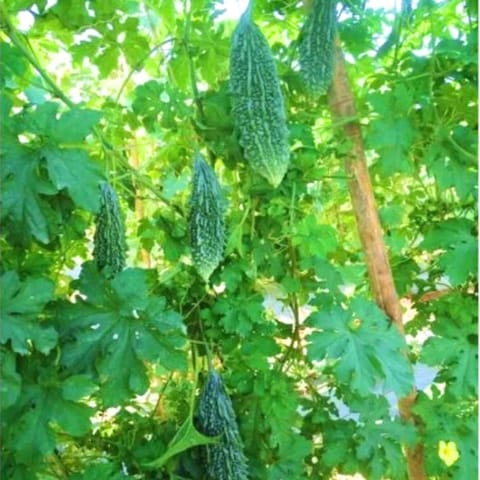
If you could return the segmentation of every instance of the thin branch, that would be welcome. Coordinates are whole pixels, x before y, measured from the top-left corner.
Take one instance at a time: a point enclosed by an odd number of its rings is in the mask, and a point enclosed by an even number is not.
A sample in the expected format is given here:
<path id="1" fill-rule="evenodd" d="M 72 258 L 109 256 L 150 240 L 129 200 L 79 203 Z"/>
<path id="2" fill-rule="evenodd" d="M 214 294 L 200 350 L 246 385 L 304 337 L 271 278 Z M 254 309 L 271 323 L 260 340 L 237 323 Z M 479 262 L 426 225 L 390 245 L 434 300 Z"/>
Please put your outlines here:
<path id="1" fill-rule="evenodd" d="M 150 419 L 151 418 L 155 417 L 156 413 L 159 408 L 162 398 L 170 382 L 173 377 L 173 372 L 171 372 L 168 377 L 162 388 L 160 392 L 156 403 L 150 415 Z"/>
<path id="2" fill-rule="evenodd" d="M 51 77 L 25 45 L 17 34 L 4 9 L 3 4 L 0 3 L 0 16 L 6 27 L 7 34 L 11 41 L 16 46 L 49 86 L 53 94 L 57 96 L 65 105 L 72 109 L 78 106 L 67 97 L 63 91 L 59 88 Z M 92 130 L 100 142 L 104 151 L 106 156 L 113 155 L 125 169 L 130 172 L 142 186 L 147 189 L 168 206 L 174 209 L 178 213 L 183 216 L 183 213 L 179 207 L 171 202 L 161 195 L 150 181 L 136 171 L 116 148 L 108 142 L 103 134 L 98 127 L 94 127 Z"/>
<path id="3" fill-rule="evenodd" d="M 15 47 L 19 49 L 23 55 L 35 69 L 49 86 L 54 94 L 65 103 L 68 107 L 72 109 L 76 107 L 75 103 L 70 100 L 57 85 L 26 46 L 24 41 L 17 35 L 16 31 L 4 9 L 3 3 L 0 3 L 0 15 L 6 27 L 6 32 Z"/>
<path id="4" fill-rule="evenodd" d="M 474 154 L 470 152 L 465 149 L 460 145 L 450 136 L 446 137 L 451 144 L 458 152 L 463 154 L 470 160 L 477 161 L 477 156 Z"/>
<path id="5" fill-rule="evenodd" d="M 294 323 L 290 344 L 283 358 L 279 363 L 281 371 L 284 372 L 288 370 L 287 362 L 296 348 L 300 348 L 301 344 L 301 338 L 300 331 L 301 327 L 300 323 L 299 306 L 297 295 L 294 292 L 288 295 L 290 308 L 292 312 Z M 295 279 L 298 273 L 297 266 L 297 254 L 294 246 L 289 236 L 288 241 L 288 250 L 290 262 L 290 276 Z M 291 233 L 293 230 L 295 219 L 295 215 L 296 189 L 294 184 L 290 205 L 289 225 Z"/>
<path id="6" fill-rule="evenodd" d="M 204 294 L 183 317 L 185 321 L 194 311 L 195 311 L 207 296 L 207 294 Z"/>
<path id="7" fill-rule="evenodd" d="M 174 37 L 165 40 L 158 44 L 153 47 L 131 68 L 128 74 L 124 80 L 114 100 L 115 103 L 118 103 L 121 95 L 124 89 L 129 81 L 133 75 L 135 71 L 137 71 L 150 56 L 163 46 L 176 40 Z"/>

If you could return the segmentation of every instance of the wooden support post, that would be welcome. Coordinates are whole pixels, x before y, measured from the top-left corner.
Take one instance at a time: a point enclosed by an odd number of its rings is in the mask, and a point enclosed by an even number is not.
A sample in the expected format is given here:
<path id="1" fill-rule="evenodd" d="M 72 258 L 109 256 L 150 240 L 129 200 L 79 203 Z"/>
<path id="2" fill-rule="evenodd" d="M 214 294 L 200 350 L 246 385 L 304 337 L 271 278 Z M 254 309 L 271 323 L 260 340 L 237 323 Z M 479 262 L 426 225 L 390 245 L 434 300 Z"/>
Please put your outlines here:
<path id="1" fill-rule="evenodd" d="M 345 169 L 350 179 L 348 185 L 360 237 L 364 253 L 373 295 L 377 304 L 381 307 L 403 335 L 404 333 L 401 308 L 395 286 L 384 241 L 380 222 L 365 156 L 365 152 L 360 124 L 355 120 L 349 122 L 345 120 L 357 116 L 354 98 L 346 72 L 341 48 L 337 44 L 335 56 L 335 71 L 329 100 L 332 113 L 336 121 L 345 121 L 344 128 L 345 135 L 352 143 L 352 147 L 345 160 Z M 423 445 L 419 444 L 413 447 L 406 447 L 407 468 L 410 480 L 427 480 L 424 466 Z M 399 400 L 399 410 L 402 417 L 405 421 L 415 421 L 411 411 L 417 392 L 413 391 L 406 397 Z"/>

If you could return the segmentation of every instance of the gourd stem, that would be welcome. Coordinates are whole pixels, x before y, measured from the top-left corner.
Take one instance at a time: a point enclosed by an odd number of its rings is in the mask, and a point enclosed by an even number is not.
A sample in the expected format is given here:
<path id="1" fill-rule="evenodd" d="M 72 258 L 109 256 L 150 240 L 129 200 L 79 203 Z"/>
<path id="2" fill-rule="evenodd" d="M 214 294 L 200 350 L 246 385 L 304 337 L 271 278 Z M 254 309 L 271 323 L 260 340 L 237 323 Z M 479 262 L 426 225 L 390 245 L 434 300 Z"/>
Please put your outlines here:
<path id="1" fill-rule="evenodd" d="M 247 7 L 243 15 L 242 16 L 249 20 L 252 20 L 253 14 L 253 12 L 254 0 L 249 0 Z"/>
<path id="2" fill-rule="evenodd" d="M 184 5 L 186 18 L 185 23 L 184 33 L 182 41 L 183 47 L 187 56 L 189 70 L 191 89 L 193 98 L 201 123 L 205 125 L 208 123 L 203 105 L 201 96 L 197 86 L 197 78 L 195 64 L 189 48 L 190 42 L 191 18 L 192 11 L 191 7 L 191 3 L 187 6 L 189 0 L 185 0 Z M 215 160 L 215 154 L 209 149 L 207 149 L 208 155 L 211 165 L 213 165 Z M 192 123 L 195 130 L 195 122 L 192 118 Z M 195 148 L 195 154 L 199 151 Z"/>
<path id="3" fill-rule="evenodd" d="M 206 352 L 207 359 L 208 371 L 213 370 L 213 366 L 212 355 L 210 347 L 205 337 L 202 319 L 201 320 L 200 315 L 198 315 L 198 320 L 200 331 L 202 338 L 204 347 Z"/>

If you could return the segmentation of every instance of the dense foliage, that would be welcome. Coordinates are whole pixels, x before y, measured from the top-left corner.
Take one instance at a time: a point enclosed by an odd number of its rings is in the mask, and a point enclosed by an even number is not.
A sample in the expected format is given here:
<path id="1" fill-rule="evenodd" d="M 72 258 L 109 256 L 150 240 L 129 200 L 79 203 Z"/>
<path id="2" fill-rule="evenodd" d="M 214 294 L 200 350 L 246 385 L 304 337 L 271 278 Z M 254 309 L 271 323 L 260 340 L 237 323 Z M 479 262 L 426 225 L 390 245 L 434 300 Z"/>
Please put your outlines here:
<path id="1" fill-rule="evenodd" d="M 405 312 L 405 338 L 372 301 L 342 162 L 352 143 L 331 118 L 326 95 L 311 99 L 299 72 L 299 34 L 309 12 L 294 2 L 256 0 L 252 14 L 275 59 L 287 121 L 290 161 L 283 180 L 276 189 L 248 163 L 230 92 L 230 48 L 237 21 L 222 19 L 222 2 L 161 0 L 79 1 L 10 0 L 0 3 L 1 171 L 2 194 L 1 273 L 2 477 L 12 479 L 204 479 L 203 449 L 218 442 L 196 431 L 200 372 L 208 373 L 210 357 L 230 396 L 248 464 L 249 478 L 265 480 L 320 478 L 359 472 L 369 479 L 406 479 L 402 446 L 422 442 L 429 477 L 471 479 L 477 462 L 477 295 L 477 14 L 475 2 L 419 0 L 396 14 L 357 0 L 337 4 L 337 27 L 355 94 L 374 188 L 396 284 Z M 224 258 L 205 284 L 193 263 L 189 223 L 194 157 L 200 150 L 216 173 L 225 195 L 226 244 Z M 95 222 L 101 207 L 100 185 L 106 180 L 115 190 L 126 221 L 127 265 L 111 278 L 100 273 L 93 259 Z M 416 385 L 419 393 L 414 409 L 421 426 L 400 420 L 395 402 Z M 258 108 L 274 108 L 263 99 Z"/>

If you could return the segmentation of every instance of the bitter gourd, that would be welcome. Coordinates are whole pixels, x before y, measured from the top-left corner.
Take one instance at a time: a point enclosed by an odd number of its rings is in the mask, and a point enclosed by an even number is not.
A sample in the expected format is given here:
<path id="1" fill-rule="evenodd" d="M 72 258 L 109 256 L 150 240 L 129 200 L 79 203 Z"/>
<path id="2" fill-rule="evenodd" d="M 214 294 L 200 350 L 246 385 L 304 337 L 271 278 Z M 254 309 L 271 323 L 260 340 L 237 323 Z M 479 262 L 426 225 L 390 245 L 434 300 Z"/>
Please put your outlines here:
<path id="1" fill-rule="evenodd" d="M 212 368 L 209 372 L 199 400 L 197 422 L 197 427 L 203 435 L 219 437 L 218 443 L 204 446 L 206 475 L 209 480 L 246 480 L 248 476 L 247 461 L 243 452 L 243 446 L 231 400 L 226 392 L 221 375 Z"/>
<path id="2" fill-rule="evenodd" d="M 94 236 L 94 247 L 93 254 L 98 270 L 104 273 L 107 277 L 111 277 L 125 268 L 126 250 L 125 228 L 121 210 L 119 204 L 116 193 L 108 183 L 105 182 L 100 185 L 101 198 L 100 209 L 96 219 L 96 228 Z"/>
<path id="3" fill-rule="evenodd" d="M 243 15 L 233 33 L 230 58 L 230 90 L 232 97 L 232 111 L 235 124 L 239 134 L 239 142 L 243 149 L 244 155 L 254 170 L 264 177 L 275 187 L 280 184 L 288 168 L 290 157 L 285 109 L 278 76 L 272 53 L 266 40 L 259 28 L 252 22 L 250 6 Z"/>
<path id="4" fill-rule="evenodd" d="M 331 83 L 333 74 L 334 50 L 334 46 L 336 27 L 336 0 L 313 0 L 313 6 L 301 30 L 299 40 L 299 53 L 300 75 L 306 88 L 307 92 L 314 96 L 325 94 Z"/>
<path id="5" fill-rule="evenodd" d="M 225 241 L 224 202 L 221 188 L 214 171 L 197 152 L 194 159 L 192 191 L 190 201 L 190 209 L 189 224 L 192 254 L 194 265 L 199 273 L 206 282 L 212 273 L 222 261 Z"/>

